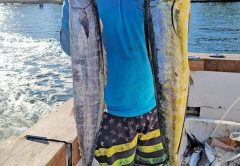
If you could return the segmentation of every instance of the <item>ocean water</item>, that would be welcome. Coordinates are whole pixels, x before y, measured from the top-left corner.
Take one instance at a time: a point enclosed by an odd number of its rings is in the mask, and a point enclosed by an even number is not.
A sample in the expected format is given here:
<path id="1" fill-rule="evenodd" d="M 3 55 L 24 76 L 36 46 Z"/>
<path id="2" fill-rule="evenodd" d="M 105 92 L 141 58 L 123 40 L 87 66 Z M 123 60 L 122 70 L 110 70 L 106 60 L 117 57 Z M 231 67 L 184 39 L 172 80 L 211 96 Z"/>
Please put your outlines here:
<path id="1" fill-rule="evenodd" d="M 49 111 L 62 103 L 72 97 L 72 88 L 71 67 L 70 58 L 62 52 L 59 41 L 59 32 L 61 21 L 61 6 L 53 4 L 45 4 L 43 9 L 39 9 L 39 5 L 6 5 L 0 4 L 0 140 L 3 140 L 13 135 L 18 135 L 23 132 L 49 113 Z M 192 4 L 191 14 L 190 31 L 189 50 L 193 52 L 209 52 L 232 53 L 240 53 L 240 2 L 234 3 L 198 3 Z"/>
<path id="2" fill-rule="evenodd" d="M 198 52 L 221 53 L 233 53 L 240 54 L 240 2 L 233 2 L 225 3 L 193 3 L 191 9 L 190 31 L 189 42 L 189 51 L 194 52 Z"/>
<path id="3" fill-rule="evenodd" d="M 41 118 L 45 116 L 51 110 L 58 105 L 72 97 L 71 68 L 70 58 L 67 55 L 63 53 L 59 43 L 59 32 L 61 17 L 61 6 L 50 4 L 44 6 L 44 9 L 39 9 L 39 5 L 7 5 L 9 6 L 0 5 L 0 95 L 0 139 L 4 139 L 12 135 L 18 135 L 37 122 Z"/>

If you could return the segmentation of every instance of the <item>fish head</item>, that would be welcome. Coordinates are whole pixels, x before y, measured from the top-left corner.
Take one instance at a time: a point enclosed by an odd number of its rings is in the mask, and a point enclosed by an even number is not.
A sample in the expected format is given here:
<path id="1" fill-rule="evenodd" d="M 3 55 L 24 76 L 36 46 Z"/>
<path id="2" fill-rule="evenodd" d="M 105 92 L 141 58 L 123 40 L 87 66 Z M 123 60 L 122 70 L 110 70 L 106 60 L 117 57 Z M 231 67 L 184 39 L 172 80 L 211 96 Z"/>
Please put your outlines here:
<path id="1" fill-rule="evenodd" d="M 145 1 L 149 1 L 149 7 L 152 9 L 156 8 L 158 11 L 159 15 L 161 15 L 161 20 L 167 20 L 172 23 L 171 24 L 171 25 L 176 35 L 177 34 L 180 38 L 181 36 L 182 32 L 182 26 L 184 26 L 188 27 L 190 11 L 190 0 L 147 0 Z M 184 28 L 187 29 L 189 28 Z"/>

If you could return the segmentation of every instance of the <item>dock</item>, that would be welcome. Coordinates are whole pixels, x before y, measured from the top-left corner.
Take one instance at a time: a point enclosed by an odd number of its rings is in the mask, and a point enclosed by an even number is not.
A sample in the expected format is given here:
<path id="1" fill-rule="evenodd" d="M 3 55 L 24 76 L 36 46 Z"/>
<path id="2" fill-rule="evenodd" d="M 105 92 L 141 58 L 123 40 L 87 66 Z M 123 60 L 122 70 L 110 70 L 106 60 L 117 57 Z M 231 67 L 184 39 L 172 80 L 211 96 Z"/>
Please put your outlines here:
<path id="1" fill-rule="evenodd" d="M 18 137 L 12 137 L 3 142 L 0 143 L 0 166 L 12 166 L 16 165 L 21 166 L 31 165 L 46 166 L 67 166 L 69 158 L 67 145 L 63 143 L 48 142 L 50 144 L 45 144 L 26 140 L 25 135 L 35 135 L 65 141 L 72 144 L 72 165 L 76 166 L 80 159 L 79 144 L 78 145 L 77 135 L 74 118 L 72 110 L 73 106 L 73 101 L 71 99 L 50 112 L 46 117 L 42 119 L 36 124 L 34 126 Z M 239 84 L 240 86 L 240 55 L 226 54 L 216 55 L 205 53 L 189 53 L 190 61 L 190 67 L 194 83 L 194 85 L 190 87 L 190 93 L 188 107 L 195 108 L 199 108 L 200 112 L 198 116 L 201 117 L 211 119 L 218 119 L 224 113 L 226 106 L 227 108 L 240 93 Z M 239 117 L 240 103 L 227 118 L 227 120 L 240 122 Z"/>
<path id="2" fill-rule="evenodd" d="M 229 72 L 240 73 L 240 54 L 219 54 L 201 53 L 189 53 L 189 64 L 191 71 L 212 71 L 225 72 Z"/>

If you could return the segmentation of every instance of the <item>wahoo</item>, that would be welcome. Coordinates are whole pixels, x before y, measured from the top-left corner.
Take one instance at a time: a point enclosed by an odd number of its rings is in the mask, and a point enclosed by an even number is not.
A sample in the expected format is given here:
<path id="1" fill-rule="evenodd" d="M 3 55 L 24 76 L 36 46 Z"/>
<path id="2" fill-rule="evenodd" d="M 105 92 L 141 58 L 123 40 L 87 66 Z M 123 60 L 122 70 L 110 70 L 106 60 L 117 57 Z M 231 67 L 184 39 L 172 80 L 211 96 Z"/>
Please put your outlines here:
<path id="1" fill-rule="evenodd" d="M 189 77 L 190 75 L 188 61 L 188 27 L 190 8 L 190 0 L 145 0 L 145 20 L 146 24 L 145 28 L 146 32 L 147 42 L 149 46 L 150 60 L 151 61 L 154 75 L 159 117 L 162 135 L 166 137 L 165 146 L 167 143 L 166 149 L 169 154 L 169 165 L 174 166 L 179 165 L 177 155 L 181 138 L 185 115 L 189 85 Z"/>
<path id="2" fill-rule="evenodd" d="M 92 165 L 98 132 L 100 128 L 100 124 L 102 119 L 104 103 L 104 89 L 106 78 L 104 73 L 105 69 L 105 55 L 103 54 L 103 50 L 102 43 L 98 13 L 94 0 L 69 0 L 70 36 L 70 53 L 72 60 L 73 87 L 74 105 L 74 115 L 76 123 L 78 138 L 79 138 L 80 150 L 82 161 L 83 166 L 87 166 Z"/>

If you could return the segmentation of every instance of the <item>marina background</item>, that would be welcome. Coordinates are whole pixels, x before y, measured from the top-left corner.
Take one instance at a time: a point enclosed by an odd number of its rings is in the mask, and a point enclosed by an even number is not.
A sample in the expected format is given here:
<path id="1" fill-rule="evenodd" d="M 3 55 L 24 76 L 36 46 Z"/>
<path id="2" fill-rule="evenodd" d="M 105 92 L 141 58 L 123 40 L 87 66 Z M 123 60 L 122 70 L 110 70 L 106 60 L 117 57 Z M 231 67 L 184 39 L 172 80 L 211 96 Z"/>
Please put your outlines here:
<path id="1" fill-rule="evenodd" d="M 38 5 L 23 4 L 18 4 L 8 5 L 0 4 L 0 95 L 0 140 L 13 135 L 18 135 L 34 124 L 48 113 L 53 108 L 72 97 L 71 66 L 70 57 L 63 53 L 59 41 L 59 31 L 61 23 L 61 5 L 55 4 L 45 4 L 41 10 Z M 240 53 L 240 2 L 222 3 L 212 3 L 192 3 L 191 14 L 189 44 L 189 52 L 224 53 Z"/>

